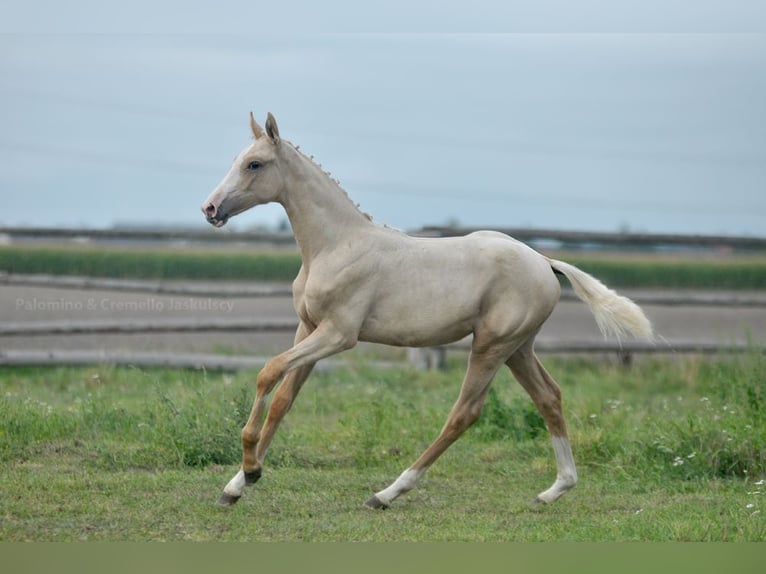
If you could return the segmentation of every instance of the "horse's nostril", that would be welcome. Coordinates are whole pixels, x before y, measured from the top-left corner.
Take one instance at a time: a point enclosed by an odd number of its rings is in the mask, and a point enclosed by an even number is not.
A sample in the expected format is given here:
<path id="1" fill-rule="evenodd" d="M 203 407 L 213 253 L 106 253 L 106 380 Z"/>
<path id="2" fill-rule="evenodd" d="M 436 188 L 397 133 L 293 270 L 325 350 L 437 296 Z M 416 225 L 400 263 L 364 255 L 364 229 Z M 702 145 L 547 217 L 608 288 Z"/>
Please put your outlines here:
<path id="1" fill-rule="evenodd" d="M 214 204 L 210 203 L 205 207 L 205 212 L 209 217 L 213 217 L 216 213 L 216 208 Z"/>

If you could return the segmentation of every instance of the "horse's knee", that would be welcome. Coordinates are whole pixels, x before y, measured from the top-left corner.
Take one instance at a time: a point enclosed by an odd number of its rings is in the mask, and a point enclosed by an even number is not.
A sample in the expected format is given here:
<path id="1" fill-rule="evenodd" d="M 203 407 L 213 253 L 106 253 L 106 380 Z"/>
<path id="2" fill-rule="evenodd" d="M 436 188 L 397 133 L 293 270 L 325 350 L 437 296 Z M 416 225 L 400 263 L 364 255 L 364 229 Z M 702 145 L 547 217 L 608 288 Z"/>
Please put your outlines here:
<path id="1" fill-rule="evenodd" d="M 480 418 L 483 404 L 473 403 L 464 406 L 459 410 L 452 413 L 447 422 L 445 430 L 452 435 L 459 436 L 471 426 Z"/>
<path id="2" fill-rule="evenodd" d="M 245 426 L 241 432 L 241 438 L 243 447 L 248 448 L 253 448 L 257 443 L 259 439 L 259 435 L 258 431 Z"/>
<path id="3" fill-rule="evenodd" d="M 483 399 L 481 402 L 470 405 L 466 413 L 466 429 L 472 425 L 478 421 L 481 415 L 483 408 Z"/>
<path id="4" fill-rule="evenodd" d="M 267 394 L 272 390 L 283 374 L 284 368 L 284 360 L 281 356 L 277 356 L 266 362 L 266 363 L 258 374 L 256 382 L 256 389 L 259 395 L 263 396 Z"/>

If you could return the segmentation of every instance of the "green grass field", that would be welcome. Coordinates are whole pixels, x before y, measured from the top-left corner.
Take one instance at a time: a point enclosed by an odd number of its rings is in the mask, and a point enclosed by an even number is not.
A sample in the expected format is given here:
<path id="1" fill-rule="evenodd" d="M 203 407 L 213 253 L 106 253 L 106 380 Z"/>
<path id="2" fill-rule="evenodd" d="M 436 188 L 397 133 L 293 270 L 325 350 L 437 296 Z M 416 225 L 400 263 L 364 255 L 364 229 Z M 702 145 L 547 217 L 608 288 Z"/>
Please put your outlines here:
<path id="1" fill-rule="evenodd" d="M 114 248 L 79 246 L 54 247 L 0 246 L 0 271 L 22 274 L 37 273 L 137 279 L 191 279 L 291 281 L 300 268 L 300 257 L 296 252 L 235 249 L 211 250 L 180 248 L 176 249 Z M 675 255 L 600 252 L 577 253 L 552 254 L 580 267 L 613 287 L 728 289 L 766 289 L 766 254 L 721 256 Z"/>
<path id="2" fill-rule="evenodd" d="M 0 370 L 0 541 L 128 540 L 489 541 L 763 541 L 766 537 L 764 515 L 766 495 L 766 359 L 757 353 L 735 358 L 693 359 L 642 359 L 628 369 L 596 360 L 547 359 L 547 366 L 561 384 L 580 480 L 577 488 L 552 506 L 532 506 L 531 499 L 552 482 L 556 471 L 546 430 L 527 397 L 507 373 L 499 373 L 481 420 L 437 462 L 415 490 L 394 502 L 390 510 L 374 512 L 361 506 L 369 495 L 392 481 L 435 436 L 457 394 L 463 368 L 457 357 L 445 372 L 415 372 L 407 369 L 371 370 L 361 355 L 352 355 L 346 368 L 313 375 L 274 440 L 261 481 L 233 508 L 221 509 L 213 505 L 221 489 L 238 467 L 239 430 L 249 410 L 254 373 L 223 374 L 186 371 L 97 368 L 9 368 Z"/>

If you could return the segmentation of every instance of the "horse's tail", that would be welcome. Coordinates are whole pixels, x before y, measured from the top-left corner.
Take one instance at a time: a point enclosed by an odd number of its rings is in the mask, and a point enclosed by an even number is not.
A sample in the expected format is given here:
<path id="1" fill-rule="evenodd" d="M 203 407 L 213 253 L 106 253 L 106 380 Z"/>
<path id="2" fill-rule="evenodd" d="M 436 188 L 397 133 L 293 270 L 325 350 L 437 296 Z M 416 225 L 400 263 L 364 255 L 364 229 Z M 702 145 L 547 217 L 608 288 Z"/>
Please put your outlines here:
<path id="1" fill-rule="evenodd" d="M 547 259 L 554 271 L 564 275 L 569 281 L 578 297 L 588 304 L 595 318 L 599 328 L 605 337 L 612 335 L 619 341 L 626 333 L 650 341 L 654 340 L 654 334 L 651 324 L 639 306 L 628 298 L 620 295 L 607 287 L 597 279 L 570 264 L 552 259 Z"/>

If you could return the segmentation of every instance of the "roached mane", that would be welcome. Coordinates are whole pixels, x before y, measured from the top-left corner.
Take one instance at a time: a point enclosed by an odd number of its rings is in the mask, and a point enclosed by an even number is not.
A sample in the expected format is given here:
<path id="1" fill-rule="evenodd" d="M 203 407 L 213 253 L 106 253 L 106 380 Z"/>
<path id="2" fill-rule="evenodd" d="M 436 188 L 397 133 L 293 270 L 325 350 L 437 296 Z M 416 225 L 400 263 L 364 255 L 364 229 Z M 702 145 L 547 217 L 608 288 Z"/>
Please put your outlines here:
<path id="1" fill-rule="evenodd" d="M 370 221 L 374 221 L 372 215 L 362 210 L 360 204 L 352 200 L 348 193 L 341 184 L 338 178 L 334 177 L 330 171 L 324 169 L 322 165 L 315 159 L 313 155 L 308 155 L 303 152 L 298 145 L 297 146 L 286 140 L 282 140 L 289 144 L 296 152 L 315 166 L 343 193 L 348 201 L 356 209 L 366 218 Z"/>

